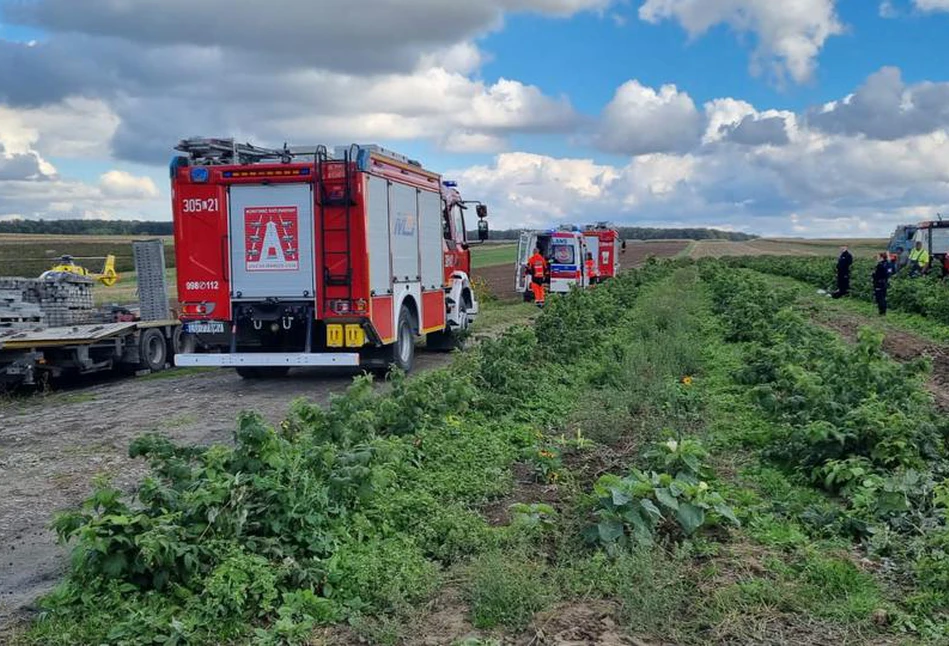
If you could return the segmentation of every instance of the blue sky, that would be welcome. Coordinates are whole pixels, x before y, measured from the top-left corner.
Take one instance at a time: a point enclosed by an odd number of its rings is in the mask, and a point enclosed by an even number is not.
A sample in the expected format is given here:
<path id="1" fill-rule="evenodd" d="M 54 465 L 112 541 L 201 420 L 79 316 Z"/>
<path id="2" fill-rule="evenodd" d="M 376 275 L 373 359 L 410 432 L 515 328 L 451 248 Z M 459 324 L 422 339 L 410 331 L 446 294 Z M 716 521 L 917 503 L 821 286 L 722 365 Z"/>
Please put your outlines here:
<path id="1" fill-rule="evenodd" d="M 490 201 L 497 226 L 535 226 L 584 217 L 604 217 L 631 224 L 706 225 L 785 235 L 880 235 L 898 222 L 949 207 L 949 61 L 943 38 L 949 31 L 949 0 L 701 0 L 502 0 L 434 5 L 424 0 L 367 0 L 358 17 L 344 0 L 322 0 L 318 12 L 308 0 L 276 0 L 265 9 L 254 3 L 174 0 L 137 4 L 133 12 L 110 0 L 0 0 L 0 217 L 169 217 L 166 166 L 176 140 L 193 135 L 235 136 L 265 143 L 374 141 L 404 152 L 461 181 L 466 196 Z"/>

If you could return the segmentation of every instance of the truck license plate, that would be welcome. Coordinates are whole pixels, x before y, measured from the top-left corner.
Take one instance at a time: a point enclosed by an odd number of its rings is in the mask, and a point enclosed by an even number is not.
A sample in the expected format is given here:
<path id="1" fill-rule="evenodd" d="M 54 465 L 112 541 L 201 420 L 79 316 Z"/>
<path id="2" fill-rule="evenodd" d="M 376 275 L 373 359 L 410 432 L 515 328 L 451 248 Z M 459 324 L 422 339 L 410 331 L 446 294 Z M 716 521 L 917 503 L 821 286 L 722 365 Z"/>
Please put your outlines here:
<path id="1" fill-rule="evenodd" d="M 223 322 L 192 322 L 185 325 L 185 331 L 194 334 L 223 334 L 225 331 L 225 327 Z"/>

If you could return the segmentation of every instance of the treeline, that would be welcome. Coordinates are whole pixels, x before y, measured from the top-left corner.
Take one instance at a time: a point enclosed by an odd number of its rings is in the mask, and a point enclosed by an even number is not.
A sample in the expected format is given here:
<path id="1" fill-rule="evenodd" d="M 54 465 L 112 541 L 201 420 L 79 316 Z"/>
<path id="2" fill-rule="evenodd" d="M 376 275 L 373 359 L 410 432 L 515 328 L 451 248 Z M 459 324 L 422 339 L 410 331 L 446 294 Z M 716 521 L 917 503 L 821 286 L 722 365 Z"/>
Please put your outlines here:
<path id="1" fill-rule="evenodd" d="M 72 220 L 16 220 L 0 222 L 0 234 L 44 234 L 67 235 L 123 235 L 136 236 L 140 235 L 161 236 L 169 236 L 173 234 L 172 222 L 113 220 Z"/>
<path id="2" fill-rule="evenodd" d="M 636 240 L 649 240 L 672 239 L 702 240 L 715 239 L 734 241 L 746 241 L 760 237 L 755 235 L 737 232 L 731 232 L 705 228 L 661 228 L 639 227 L 617 227 L 623 239 Z M 522 230 L 518 229 L 491 231 L 490 236 L 491 240 L 517 240 Z M 477 231 L 469 232 L 469 239 L 477 239 Z"/>

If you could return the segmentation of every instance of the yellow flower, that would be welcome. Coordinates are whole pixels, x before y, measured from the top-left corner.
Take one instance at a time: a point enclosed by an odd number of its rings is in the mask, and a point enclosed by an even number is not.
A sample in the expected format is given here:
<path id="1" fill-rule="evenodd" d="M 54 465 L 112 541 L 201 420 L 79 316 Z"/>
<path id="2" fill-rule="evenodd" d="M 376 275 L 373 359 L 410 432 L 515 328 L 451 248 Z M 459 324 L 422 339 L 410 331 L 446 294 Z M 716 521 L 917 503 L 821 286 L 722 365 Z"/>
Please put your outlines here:
<path id="1" fill-rule="evenodd" d="M 693 378 L 690 376 L 686 376 L 682 378 L 682 383 L 687 386 L 691 386 L 693 383 Z"/>

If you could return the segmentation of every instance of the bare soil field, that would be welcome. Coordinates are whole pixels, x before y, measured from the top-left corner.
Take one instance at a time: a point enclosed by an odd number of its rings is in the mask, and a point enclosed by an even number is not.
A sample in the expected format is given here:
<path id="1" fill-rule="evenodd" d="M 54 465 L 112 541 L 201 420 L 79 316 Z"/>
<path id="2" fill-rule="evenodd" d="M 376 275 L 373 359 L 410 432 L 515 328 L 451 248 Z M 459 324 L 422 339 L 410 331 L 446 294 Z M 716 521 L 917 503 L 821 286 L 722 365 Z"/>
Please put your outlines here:
<path id="1" fill-rule="evenodd" d="M 696 259 L 710 257 L 775 255 L 812 256 L 837 256 L 842 245 L 847 245 L 855 256 L 871 256 L 885 247 L 887 241 L 874 239 L 803 239 L 763 238 L 749 241 L 705 240 L 696 242 L 690 253 L 691 257 Z"/>

